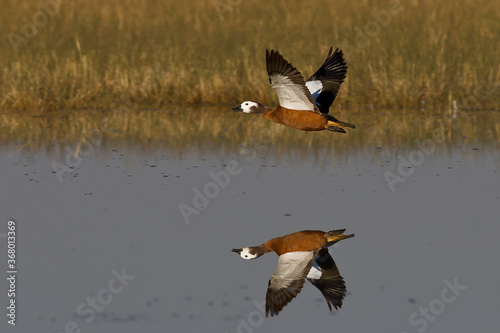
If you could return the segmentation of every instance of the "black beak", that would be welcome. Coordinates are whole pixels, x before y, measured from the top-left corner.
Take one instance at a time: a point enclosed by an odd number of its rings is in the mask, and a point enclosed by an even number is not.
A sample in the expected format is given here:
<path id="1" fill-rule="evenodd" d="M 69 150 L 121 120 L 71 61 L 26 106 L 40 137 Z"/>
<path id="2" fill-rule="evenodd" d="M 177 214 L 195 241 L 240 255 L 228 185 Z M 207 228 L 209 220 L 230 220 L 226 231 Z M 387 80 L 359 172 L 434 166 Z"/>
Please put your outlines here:
<path id="1" fill-rule="evenodd" d="M 233 249 L 230 251 L 238 253 L 239 255 L 241 253 L 242 249 Z"/>
<path id="2" fill-rule="evenodd" d="M 234 111 L 243 111 L 243 108 L 242 110 L 241 106 L 237 107 L 231 109 Z"/>

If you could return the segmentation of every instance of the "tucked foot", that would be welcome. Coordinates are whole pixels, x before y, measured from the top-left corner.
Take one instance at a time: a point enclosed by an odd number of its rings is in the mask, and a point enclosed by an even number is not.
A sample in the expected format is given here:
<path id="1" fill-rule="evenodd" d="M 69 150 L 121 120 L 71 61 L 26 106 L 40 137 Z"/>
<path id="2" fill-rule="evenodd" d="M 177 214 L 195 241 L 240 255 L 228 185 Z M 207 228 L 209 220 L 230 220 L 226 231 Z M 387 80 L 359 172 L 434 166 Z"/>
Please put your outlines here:
<path id="1" fill-rule="evenodd" d="M 338 132 L 342 133 L 346 133 L 347 132 L 343 129 L 339 127 L 335 126 L 333 126 L 325 125 L 326 129 L 328 129 L 330 131 Z"/>

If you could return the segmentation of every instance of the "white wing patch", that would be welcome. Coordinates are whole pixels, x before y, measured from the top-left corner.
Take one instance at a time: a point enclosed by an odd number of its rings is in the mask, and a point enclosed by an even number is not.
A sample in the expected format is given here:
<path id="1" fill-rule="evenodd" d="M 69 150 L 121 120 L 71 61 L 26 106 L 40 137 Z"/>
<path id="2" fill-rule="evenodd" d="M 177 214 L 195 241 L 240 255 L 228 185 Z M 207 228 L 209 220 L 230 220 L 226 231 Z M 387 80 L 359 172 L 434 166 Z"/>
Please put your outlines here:
<path id="1" fill-rule="evenodd" d="M 279 74 L 274 74 L 270 76 L 272 86 L 275 90 L 278 96 L 280 105 L 285 108 L 295 110 L 301 110 L 314 111 L 315 107 L 306 95 L 303 90 L 303 86 L 294 83 L 286 76 Z"/>
<path id="2" fill-rule="evenodd" d="M 277 268 L 273 275 L 282 279 L 289 280 L 294 280 L 300 278 L 305 268 L 311 259 L 313 255 L 313 251 L 297 251 L 283 254 L 279 258 L 279 263 Z"/>
<path id="3" fill-rule="evenodd" d="M 309 91 L 310 91 L 313 98 L 316 103 L 317 103 L 317 98 L 321 92 L 323 87 L 322 83 L 318 80 L 313 80 L 315 81 L 307 81 L 305 84 Z"/>
<path id="4" fill-rule="evenodd" d="M 313 265 L 310 270 L 307 276 L 308 279 L 320 279 L 322 275 L 322 273 L 321 269 L 318 265 L 316 261 L 314 261 Z"/>

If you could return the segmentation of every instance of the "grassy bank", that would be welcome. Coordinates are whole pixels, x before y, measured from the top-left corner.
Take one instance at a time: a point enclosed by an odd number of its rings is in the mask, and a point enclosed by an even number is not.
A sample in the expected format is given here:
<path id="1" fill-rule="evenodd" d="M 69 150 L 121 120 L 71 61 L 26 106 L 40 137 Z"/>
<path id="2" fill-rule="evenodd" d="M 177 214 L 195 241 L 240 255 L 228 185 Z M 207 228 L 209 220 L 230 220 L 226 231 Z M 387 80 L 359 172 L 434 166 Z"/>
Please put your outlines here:
<path id="1" fill-rule="evenodd" d="M 23 156 L 35 156 L 44 151 L 62 162 L 67 154 L 66 146 L 74 151 L 91 149 L 110 155 L 112 150 L 122 146 L 122 153 L 136 150 L 153 155 L 158 153 L 176 158 L 191 155 L 201 158 L 214 155 L 228 159 L 232 157 L 265 156 L 267 151 L 272 151 L 271 156 L 280 156 L 282 161 L 301 161 L 313 159 L 333 158 L 341 162 L 351 155 L 381 163 L 394 154 L 407 157 L 412 150 L 419 151 L 423 145 L 428 151 L 433 147 L 440 153 L 484 154 L 488 152 L 500 162 L 500 112 L 479 111 L 471 112 L 460 112 L 454 117 L 447 112 L 425 111 L 377 110 L 369 113 L 352 111 L 339 113 L 340 118 L 356 124 L 356 128 L 345 134 L 326 132 L 304 132 L 270 122 L 262 117 L 241 114 L 215 107 L 174 107 L 169 110 L 149 110 L 135 111 L 127 109 L 116 109 L 104 112 L 88 110 L 32 116 L 28 114 L 0 114 L 0 150 L 4 155 L 18 152 Z"/>
<path id="2" fill-rule="evenodd" d="M 351 2 L 347 0 L 306 2 L 302 1 L 227 0 L 143 1 L 121 0 L 74 0 L 58 6 L 48 5 L 43 10 L 38 2 L 24 3 L 0 0 L 0 29 L 2 36 L 0 47 L 0 110 L 13 109 L 37 113 L 53 109 L 98 108 L 118 107 L 132 102 L 148 107 L 160 107 L 170 104 L 232 104 L 249 99 L 258 100 L 269 105 L 276 105 L 277 99 L 267 80 L 264 60 L 265 48 L 276 48 L 307 77 L 322 63 L 330 45 L 343 47 L 348 59 L 348 75 L 336 102 L 339 108 L 373 105 L 377 107 L 406 107 L 449 108 L 454 99 L 461 108 L 497 108 L 500 103 L 500 44 L 500 2 L 486 0 L 402 1 L 379 0 Z"/>

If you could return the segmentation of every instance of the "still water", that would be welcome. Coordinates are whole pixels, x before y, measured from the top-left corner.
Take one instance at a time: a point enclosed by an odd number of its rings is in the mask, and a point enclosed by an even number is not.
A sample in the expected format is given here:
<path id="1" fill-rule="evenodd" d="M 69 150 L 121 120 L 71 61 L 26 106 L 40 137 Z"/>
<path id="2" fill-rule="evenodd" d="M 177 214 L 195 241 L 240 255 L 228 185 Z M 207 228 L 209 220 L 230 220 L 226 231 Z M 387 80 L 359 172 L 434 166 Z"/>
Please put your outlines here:
<path id="1" fill-rule="evenodd" d="M 1 114 L 0 268 L 7 277 L 7 221 L 15 220 L 17 228 L 16 330 L 22 332 L 300 332 L 319 330 L 346 332 L 496 332 L 500 323 L 499 312 L 500 196 L 500 130 L 499 113 L 485 112 L 450 114 L 425 111 L 343 111 L 340 118 L 358 125 L 346 135 L 331 132 L 305 133 L 267 122 L 263 119 L 219 109 L 199 109 L 84 111 L 66 114 L 29 117 L 10 114 Z M 262 318 L 262 307 L 268 280 L 278 264 L 274 253 L 250 262 L 243 260 L 229 250 L 259 244 L 271 238 L 304 229 L 332 230 L 343 228 L 357 236 L 329 249 L 349 289 L 341 310 L 329 312 L 323 297 L 310 283 L 276 318 Z M 0 303 L 9 304 L 7 280 L 0 283 Z M 11 330 L 5 306 L 0 331 Z"/>

